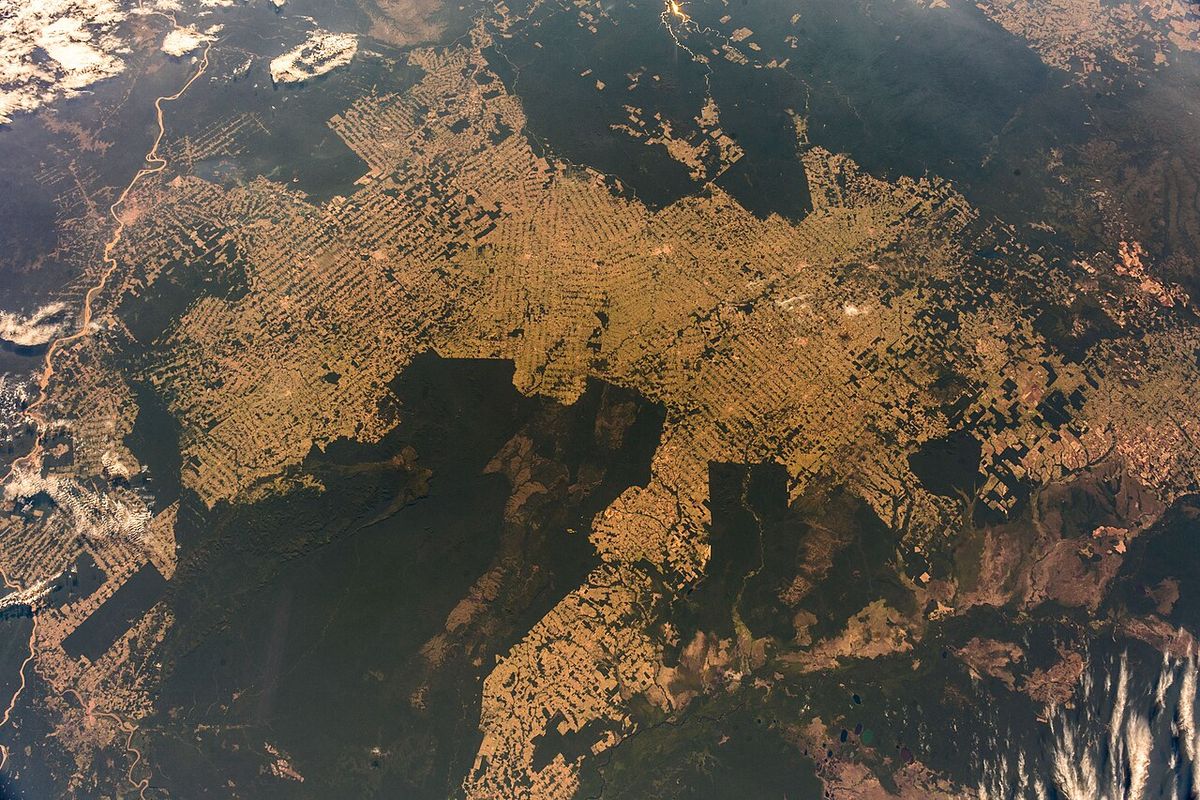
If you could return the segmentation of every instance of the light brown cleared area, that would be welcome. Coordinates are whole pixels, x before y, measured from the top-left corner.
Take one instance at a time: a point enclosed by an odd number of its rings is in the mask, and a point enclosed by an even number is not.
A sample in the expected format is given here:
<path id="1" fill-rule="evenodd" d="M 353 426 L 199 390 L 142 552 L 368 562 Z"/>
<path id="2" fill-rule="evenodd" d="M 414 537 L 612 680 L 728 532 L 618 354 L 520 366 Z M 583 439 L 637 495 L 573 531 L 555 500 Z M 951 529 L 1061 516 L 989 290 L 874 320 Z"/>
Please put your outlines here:
<path id="1" fill-rule="evenodd" d="M 73 703 L 60 696 L 60 738 L 81 759 L 124 737 L 147 708 L 147 675 L 129 671 L 171 622 L 156 608 L 95 664 L 66 657 L 60 642 L 135 570 L 148 562 L 172 576 L 174 506 L 154 514 L 128 494 L 82 494 L 71 479 L 139 468 L 124 444 L 137 412 L 128 383 L 105 363 L 113 341 L 131 335 L 114 312 L 123 297 L 143 292 L 174 262 L 230 249 L 248 284 L 244 295 L 200 299 L 157 340 L 145 373 L 181 424 L 185 484 L 207 504 L 247 502 L 315 480 L 299 471 L 306 454 L 341 438 L 374 442 L 391 430 L 389 383 L 417 353 L 512 359 L 518 389 L 572 402 L 592 376 L 636 390 L 669 410 L 647 485 L 629 489 L 597 516 L 589 535 L 602 563 L 500 660 L 482 686 L 482 746 L 465 786 L 470 797 L 566 797 L 578 786 L 579 764 L 558 755 L 545 769 L 533 770 L 534 741 L 554 718 L 563 734 L 602 719 L 611 731 L 591 748 L 599 755 L 636 729 L 629 703 L 640 695 L 666 712 L 688 704 L 663 662 L 662 594 L 699 580 L 709 563 L 709 462 L 780 462 L 796 498 L 817 481 L 838 482 L 866 500 L 905 548 L 934 547 L 963 526 L 973 501 L 1001 513 L 1013 510 L 1012 477 L 1040 488 L 1104 464 L 1147 493 L 1135 529 L 1102 532 L 1082 547 L 1044 517 L 1033 551 L 1058 572 L 1004 548 L 1003 529 L 978 532 L 989 569 L 969 591 L 925 576 L 916 613 L 908 617 L 878 600 L 857 611 L 838 634 L 814 643 L 798 618 L 802 671 L 909 651 L 935 618 L 985 603 L 1058 601 L 1091 608 L 1121 562 L 1123 544 L 1188 487 L 1200 464 L 1193 402 L 1195 334 L 1174 330 L 1145 337 L 1145 349 L 1101 343 L 1081 363 L 1065 359 L 1033 326 L 1016 297 L 977 285 L 979 239 L 1044 283 L 1048 302 L 1090 292 L 1118 325 L 1133 329 L 1185 298 L 1128 242 L 1084 262 L 1053 262 L 1022 244 L 1020 233 L 998 224 L 986 228 L 954 186 L 936 177 L 883 179 L 865 173 L 850 157 L 809 144 L 804 119 L 796 114 L 797 152 L 814 206 L 801 222 L 755 217 L 714 184 L 658 211 L 614 192 L 606 176 L 536 154 L 524 136 L 525 114 L 482 57 L 491 35 L 481 26 L 459 46 L 413 50 L 408 59 L 424 76 L 402 94 L 365 94 L 328 123 L 369 166 L 351 194 L 319 205 L 290 186 L 262 178 L 230 189 L 188 173 L 187 164 L 215 153 L 237 153 L 240 132 L 262 123 L 249 115 L 224 120 L 162 149 L 181 169 L 158 178 L 158 161 L 129 186 L 84 323 L 105 321 L 106 336 L 65 340 L 48 355 L 44 405 L 68 420 L 75 457 L 71 469 L 36 476 L 67 512 L 5 522 L 4 565 L 25 581 L 88 551 L 110 578 L 98 594 L 41 616 L 37 634 L 38 665 L 56 690 L 77 686 Z M 982 438 L 984 484 L 974 499 L 934 495 L 911 472 L 906 458 L 923 443 L 965 425 Z M 682 141 L 654 114 L 632 107 L 620 133 L 664 146 L 699 178 L 710 179 L 741 154 L 719 131 L 720 109 L 709 100 L 695 118 L 709 141 Z M 762 642 L 694 640 L 684 667 L 702 676 L 719 664 L 762 665 Z M 797 599 L 814 590 L 843 542 L 814 539 L 804 571 L 789 590 Z M 878 796 L 878 781 L 850 767 L 825 779 L 834 797 Z M 1082 393 L 1088 404 L 1062 426 L 1046 420 L 1041 401 L 1055 393 Z M 955 795 L 917 765 L 901 775 L 909 797 Z M 446 623 L 453 628 L 489 597 L 486 575 Z M 1039 697 L 1058 697 L 1058 672 L 1033 682 Z M 950 373 L 972 389 L 949 397 L 941 379 Z M 986 646 L 978 668 L 1007 675 Z M 1023 9 L 1011 3 L 996 19 L 1016 26 Z M 944 409 L 966 397 L 956 417 Z"/>
<path id="2" fill-rule="evenodd" d="M 1047 65 L 1074 74 L 1079 78 L 1104 77 L 1105 61 L 1123 66 L 1149 69 L 1169 63 L 1178 52 L 1200 52 L 1200 14 L 1189 0 L 1119 0 L 1112 2 L 1097 0 L 979 0 L 976 4 L 985 14 L 1012 33 L 1025 39 Z"/>
<path id="3" fill-rule="evenodd" d="M 43 608 L 40 595 L 30 599 L 35 615 L 27 660 L 21 665 L 21 682 L 0 724 L 7 725 L 25 684 L 25 668 L 32 661 L 48 691 L 42 702 L 62 713 L 53 735 L 74 756 L 80 768 L 69 780 L 73 791 L 83 786 L 86 766 L 96 751 L 112 744 L 119 727 L 128 733 L 124 746 L 141 760 L 131 741 L 136 725 L 128 720 L 143 717 L 152 708 L 146 688 L 157 671 L 145 662 L 168 628 L 162 608 L 151 609 L 93 664 L 87 657 L 71 658 L 61 643 L 141 567 L 151 561 L 167 578 L 174 571 L 174 507 L 154 517 L 141 495 L 117 485 L 101 492 L 78 479 L 93 476 L 128 478 L 141 468 L 124 443 L 137 411 L 125 381 L 98 363 L 106 344 L 90 349 L 81 346 L 96 330 L 95 307 L 120 265 L 114 254 L 132 217 L 125 202 L 141 181 L 164 170 L 169 162 L 158 153 L 165 133 L 163 104 L 176 101 L 206 72 L 211 43 L 207 43 L 193 73 L 175 93 L 154 99 L 157 132 L 140 168 L 107 209 L 114 226 L 103 247 L 97 281 L 85 290 L 77 327 L 49 343 L 37 381 L 37 393 L 24 413 L 37 429 L 31 452 L 16 460 L 3 479 L 6 511 L 12 509 L 12 499 L 44 492 L 56 505 L 50 515 L 35 511 L 32 518 L 6 514 L 0 521 L 0 533 L 6 537 L 4 584 L 9 588 L 36 586 L 57 578 L 83 553 L 107 576 L 100 590 L 74 603 Z M 70 431 L 70 468 L 47 466 L 45 459 L 57 457 L 64 428 Z M 72 419 L 65 426 L 43 410 L 44 405 L 59 411 L 69 408 Z M 73 719 L 68 693 L 82 706 L 82 719 Z M 147 784 L 134 780 L 131 765 L 128 780 L 142 793 Z M 107 711 L 94 712 L 98 703 Z"/>
<path id="4" fill-rule="evenodd" d="M 444 3 L 440 0 L 361 0 L 360 6 L 371 20 L 370 36 L 396 46 L 404 46 L 432 42 L 442 36 L 447 24 L 441 19 Z"/>
<path id="5" fill-rule="evenodd" d="M 641 611 L 657 602 L 636 564 L 653 563 L 681 585 L 702 575 L 708 558 L 707 464 L 712 461 L 778 460 L 787 466 L 797 495 L 817 476 L 836 476 L 862 495 L 911 547 L 933 542 L 961 520 L 960 502 L 928 493 L 909 471 L 905 454 L 952 425 L 937 409 L 935 381 L 950 368 L 982 387 L 967 417 L 996 413 L 1019 422 L 984 435 L 985 472 L 1051 481 L 1100 459 L 1118 441 L 1135 450 L 1149 445 L 1144 430 L 1095 430 L 1083 415 L 1065 429 L 1051 428 L 1037 412 L 1041 397 L 1087 386 L 1084 370 L 1061 360 L 1002 295 L 951 330 L 936 315 L 948 292 L 967 292 L 962 238 L 976 214 L 951 185 L 933 178 L 883 181 L 863 173 L 850 158 L 797 141 L 815 208 L 801 223 L 754 217 L 714 185 L 656 212 L 614 193 L 600 175 L 536 156 L 520 133 L 525 115 L 479 56 L 487 36 L 479 31 L 473 46 L 415 51 L 409 59 L 425 76 L 403 95 L 365 96 L 329 122 L 370 167 L 354 194 L 317 207 L 286 187 L 262 179 L 229 191 L 189 176 L 153 188 L 155 214 L 144 217 L 128 252 L 144 264 L 231 239 L 244 257 L 250 292 L 239 300 L 203 299 L 170 331 L 151 377 L 184 425 L 185 481 L 210 503 L 247 497 L 291 474 L 307 452 L 343 436 L 371 442 L 390 428 L 377 411 L 393 375 L 419 351 L 432 348 L 446 356 L 510 358 L 518 388 L 571 402 L 591 375 L 632 388 L 668 407 L 668 421 L 648 485 L 629 489 L 596 519 L 590 538 L 605 563 L 510 652 L 484 684 L 483 747 L 467 786 L 472 796 L 565 796 L 576 782 L 578 765 L 558 760 L 536 774 L 531 767 L 534 740 L 557 713 L 568 731 L 603 718 L 618 732 L 594 746 L 601 752 L 633 728 L 626 705 L 634 693 L 671 703 L 657 681 L 660 646 Z M 926 623 L 872 605 L 838 639 L 816 644 L 809 668 L 830 668 L 850 658 L 905 651 Z M 999 477 L 990 478 L 980 498 L 1001 511 L 1012 504 Z M 998 245 L 1020 255 L 1020 242 L 998 230 Z"/>

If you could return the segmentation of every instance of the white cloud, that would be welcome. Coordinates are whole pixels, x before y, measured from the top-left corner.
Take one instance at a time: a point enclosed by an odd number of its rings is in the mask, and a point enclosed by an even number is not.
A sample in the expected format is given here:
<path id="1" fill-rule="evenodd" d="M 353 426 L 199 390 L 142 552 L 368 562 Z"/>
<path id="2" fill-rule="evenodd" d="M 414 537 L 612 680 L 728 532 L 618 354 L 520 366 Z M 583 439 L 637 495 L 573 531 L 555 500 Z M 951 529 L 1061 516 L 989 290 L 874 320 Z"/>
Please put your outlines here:
<path id="1" fill-rule="evenodd" d="M 207 42 L 213 41 L 221 26 L 213 26 L 202 32 L 190 25 L 175 28 L 166 35 L 161 47 L 163 52 L 175 57 L 181 57 L 197 49 Z"/>
<path id="2" fill-rule="evenodd" d="M 64 331 L 69 321 L 65 319 L 67 308 L 66 304 L 60 302 L 46 305 L 27 315 L 4 311 L 0 311 L 0 338 L 13 344 L 21 346 L 35 346 L 48 343 Z"/>
<path id="3" fill-rule="evenodd" d="M 357 38 L 353 35 L 316 30 L 309 34 L 309 38 L 299 46 L 275 58 L 270 65 L 272 79 L 278 83 L 294 83 L 313 78 L 350 63 L 357 51 Z"/>
<path id="4" fill-rule="evenodd" d="M 72 95 L 98 81 L 119 74 L 125 66 L 120 54 L 127 46 L 115 29 L 126 17 L 125 11 L 113 0 L 0 0 L 0 124 L 11 121 L 13 114 L 32 110 L 59 97 Z"/>

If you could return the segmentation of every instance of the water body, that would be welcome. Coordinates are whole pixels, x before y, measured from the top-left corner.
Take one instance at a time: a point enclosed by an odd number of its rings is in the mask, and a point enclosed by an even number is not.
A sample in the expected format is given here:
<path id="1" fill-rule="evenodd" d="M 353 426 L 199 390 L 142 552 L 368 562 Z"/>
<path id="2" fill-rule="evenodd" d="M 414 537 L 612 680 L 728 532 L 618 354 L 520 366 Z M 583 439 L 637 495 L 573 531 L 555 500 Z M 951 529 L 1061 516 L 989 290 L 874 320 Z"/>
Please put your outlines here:
<path id="1" fill-rule="evenodd" d="M 43 800 L 64 795 L 62 776 L 70 774 L 73 767 L 60 751 L 43 746 L 51 730 L 48 720 L 41 710 L 29 702 L 30 698 L 44 695 L 49 689 L 30 665 L 25 668 L 26 687 L 13 711 L 10 723 L 0 730 L 0 742 L 18 757 L 11 757 L 0 775 L 0 799 L 5 800 Z M 28 653 L 27 648 L 32 619 L 0 621 L 0 664 L 4 678 L 1 698 L 5 708 L 19 684 L 18 670 Z M 19 758 L 26 748 L 37 758 Z"/>
<path id="2" fill-rule="evenodd" d="M 0 181 L 0 310 L 28 313 L 62 296 L 65 287 L 74 286 L 82 266 L 74 234 L 63 226 L 90 213 L 93 207 L 103 213 L 139 168 L 156 132 L 154 98 L 174 93 L 195 67 L 153 51 L 130 57 L 127 70 L 118 77 L 94 84 L 86 93 L 31 114 L 21 114 L 0 128 L 0 162 L 5 165 Z"/>
<path id="3" fill-rule="evenodd" d="M 239 185 L 262 175 L 306 193 L 317 204 L 353 192 L 356 180 L 368 170 L 366 164 L 326 125 L 329 118 L 344 110 L 355 99 L 374 90 L 385 94 L 410 84 L 417 71 L 395 63 L 402 56 L 385 45 L 364 40 L 351 64 L 301 84 L 275 86 L 268 71 L 271 59 L 305 40 L 315 18 L 323 29 L 365 33 L 370 21 L 355 7 L 333 4 L 314 10 L 311 17 L 290 4 L 279 16 L 262 5 L 216 9 L 213 18 L 224 23 L 222 46 L 213 51 L 212 79 L 197 84 L 189 93 L 188 102 L 173 110 L 167 125 L 167 142 L 177 141 L 185 135 L 201 140 L 211 132 L 238 124 L 237 152 L 216 152 L 184 167 L 200 177 L 226 185 Z"/>

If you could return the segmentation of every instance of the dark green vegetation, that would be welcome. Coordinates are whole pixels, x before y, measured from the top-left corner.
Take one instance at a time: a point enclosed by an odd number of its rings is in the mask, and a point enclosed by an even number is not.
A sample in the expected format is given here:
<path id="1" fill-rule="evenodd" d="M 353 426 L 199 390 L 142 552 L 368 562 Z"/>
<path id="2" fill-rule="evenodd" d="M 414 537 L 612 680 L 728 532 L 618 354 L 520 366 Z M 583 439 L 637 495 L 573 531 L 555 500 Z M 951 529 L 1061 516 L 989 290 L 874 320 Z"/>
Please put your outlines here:
<path id="1" fill-rule="evenodd" d="M 166 583 L 161 574 L 152 565 L 148 564 L 141 568 L 112 594 L 95 613 L 91 615 L 63 641 L 63 648 L 72 657 L 86 656 L 93 661 L 98 658 L 160 599 Z"/>
<path id="2" fill-rule="evenodd" d="M 890 792 L 900 791 L 892 776 L 902 766 L 916 760 L 964 786 L 974 786 L 988 780 L 1018 781 L 1017 765 L 1008 756 L 1022 752 L 1029 775 L 1054 774 L 1055 730 L 1038 721 L 1044 706 L 996 676 L 972 673 L 961 650 L 977 637 L 1019 645 L 1020 654 L 1004 667 L 1017 687 L 1054 667 L 1068 650 L 1085 654 L 1092 682 L 1110 688 L 1088 695 L 1064 717 L 1080 736 L 1104 737 L 1113 708 L 1112 685 L 1127 659 L 1131 704 L 1149 704 L 1162 654 L 1141 642 L 1089 635 L 1089 613 L 1050 602 L 1029 613 L 983 606 L 929 627 L 911 649 L 816 672 L 805 666 L 810 641 L 838 635 L 855 612 L 879 599 L 906 614 L 920 612 L 896 562 L 894 542 L 887 528 L 861 500 L 841 486 L 812 491 L 788 505 L 785 473 L 776 465 L 714 464 L 710 473 L 713 502 L 712 557 L 708 574 L 665 614 L 679 630 L 680 648 L 666 655 L 666 665 L 681 668 L 672 690 L 698 694 L 670 717 L 646 704 L 635 704 L 641 729 L 599 760 L 585 763 L 583 797 L 725 798 L 741 796 L 819 798 L 823 792 L 815 775 L 835 776 L 846 763 L 864 763 Z M 1134 609 L 1148 602 L 1143 589 L 1169 575 L 1194 584 L 1195 560 L 1184 541 L 1195 532 L 1194 508 L 1187 500 L 1169 512 L 1160 527 L 1143 541 L 1150 557 L 1123 577 Z M 1111 520 L 1125 496 L 1109 474 L 1084 477 L 1046 502 L 1061 515 L 1046 521 L 1068 536 Z M 685 647 L 699 637 L 736 638 L 735 613 L 764 645 L 765 662 L 751 673 L 752 660 L 736 660 L 721 670 L 698 668 Z M 1170 738 L 1168 714 L 1151 714 L 1153 734 Z M 796 601 L 793 588 L 799 578 L 820 587 Z M 817 622 L 803 635 L 791 624 L 808 612 Z M 1154 768 L 1169 776 L 1159 751 Z M 1173 689 L 1167 695 L 1168 710 L 1179 700 Z M 1190 605 L 1178 619 L 1195 619 Z M 820 718 L 815 740 L 809 722 Z M 750 675 L 772 676 L 757 684 Z M 1013 526 L 1033 527 L 1026 518 Z"/>
<path id="3" fill-rule="evenodd" d="M 159 599 L 174 619 L 160 652 L 165 671 L 134 741 L 153 769 L 147 797 L 456 797 L 479 747 L 480 683 L 509 648 L 599 563 L 587 536 L 593 518 L 627 487 L 646 482 L 665 410 L 624 388 L 594 382 L 570 408 L 515 392 L 508 362 L 443 360 L 429 353 L 401 370 L 380 413 L 400 424 L 380 443 L 335 442 L 245 504 L 207 509 L 181 485 L 180 427 L 150 381 L 155 351 L 200 297 L 238 299 L 248 290 L 244 254 L 231 244 L 180 253 L 144 292 L 120 304 L 117 360 L 140 409 L 127 443 L 148 472 L 129 480 L 154 497 L 155 511 L 179 500 L 179 570 L 168 583 L 146 566 L 65 641 L 69 656 L 94 658 Z M 1195 105 L 1196 58 L 1132 80 L 1110 63 L 1103 92 L 1048 68 L 1025 43 L 964 1 L 934 14 L 907 0 L 698 0 L 685 4 L 694 26 L 676 42 L 657 2 L 609 3 L 594 32 L 561 4 L 541 5 L 482 54 L 528 115 L 525 134 L 539 151 L 603 172 L 611 187 L 656 209 L 719 185 L 753 214 L 799 220 L 813 211 L 795 121 L 804 118 L 809 144 L 846 154 L 876 177 L 948 177 L 978 211 L 980 237 L 959 270 L 929 283 L 944 305 L 929 313 L 950 334 L 1006 297 L 1045 343 L 1046 356 L 1086 365 L 1097 345 L 1195 318 L 1190 305 L 1117 322 L 1103 305 L 1119 283 L 1111 268 L 1047 301 L 1044 272 L 1131 239 L 1142 243 L 1156 279 L 1199 290 L 1200 205 Z M 1014 780 L 1018 753 L 1031 774 L 1051 775 L 1055 741 L 1033 683 L 1070 653 L 1086 655 L 1091 683 L 1110 687 L 1126 653 L 1133 701 L 1174 751 L 1178 680 L 1156 707 L 1150 703 L 1162 653 L 1121 633 L 1130 620 L 1156 614 L 1172 629 L 1194 629 L 1200 611 L 1199 502 L 1184 497 L 1135 540 L 1104 597 L 1111 552 L 1090 548 L 1098 529 L 1132 524 L 1158 501 L 1110 462 L 1041 490 L 1025 473 L 999 477 L 1016 504 L 1006 518 L 977 504 L 964 525 L 922 552 L 900 552 L 902 520 L 881 519 L 853 487 L 824 477 L 789 501 L 787 472 L 778 463 L 710 464 L 711 557 L 704 577 L 677 591 L 654 566 L 639 564 L 659 583 L 653 635 L 669 622 L 664 659 L 674 714 L 637 695 L 627 698 L 637 731 L 582 767 L 582 798 L 816 798 L 845 764 L 863 764 L 891 791 L 898 767 L 916 760 L 963 786 L 977 787 L 982 773 Z M 316 205 L 351 192 L 367 167 L 326 124 L 358 97 L 406 90 L 419 74 L 400 51 L 372 41 L 351 65 L 302 86 L 272 87 L 262 63 L 317 18 L 328 29 L 368 31 L 369 18 L 352 3 L 290 0 L 277 26 L 228 24 L 206 79 L 167 115 L 165 154 L 180 171 L 229 186 L 263 178 L 299 188 Z M 59 235 L 92 204 L 100 215 L 139 166 L 154 134 L 152 100 L 180 86 L 192 64 L 145 53 L 130 58 L 132 80 L 57 106 L 52 127 L 31 116 L 0 132 L 0 276 L 9 310 L 37 308 L 95 266 L 109 228 Z M 954 432 L 924 441 L 906 460 L 925 490 L 971 505 L 988 435 L 1018 428 L 1012 408 L 967 413 L 983 389 L 956 371 L 956 352 L 908 352 L 936 377 L 928 397 Z M 745 157 L 724 171 L 714 162 L 697 178 L 666 150 L 619 132 L 634 105 L 687 138 L 710 96 Z M 23 761 L 19 790 L 0 774 L 0 796 L 56 797 L 74 768 L 67 750 L 39 755 L 61 712 L 22 704 L 5 736 Z M 26 603 L 0 614 L 0 699 L 15 690 L 31 627 Z M 560 735 L 554 717 L 534 743 L 534 767 L 587 754 L 610 731 L 603 721 Z M 732 63 L 714 52 L 726 12 L 748 28 L 772 70 Z M 842 637 L 882 605 L 906 644 L 856 660 L 868 644 Z M 896 301 L 922 265 L 896 247 L 876 254 L 883 306 Z M 1055 722 L 1097 736 L 1111 720 L 1107 688 L 1064 710 Z M 50 607 L 93 593 L 105 577 L 84 557 L 50 586 Z M 995 594 L 934 624 L 924 573 L 956 583 L 957 602 L 977 591 Z M 111 745 L 96 757 L 82 795 L 127 785 L 128 754 Z M 1087 403 L 1084 391 L 1048 393 L 1027 410 L 1060 432 Z M 244 123 L 237 150 L 191 161 L 179 141 Z M 32 371 L 45 346 L 0 345 L 0 370 Z M 979 638 L 1020 650 L 1010 663 L 967 663 Z M 74 455 L 67 432 L 53 431 L 46 467 L 68 470 Z M 447 42 L 466 32 L 479 8 L 446 6 Z M 826 264 L 835 285 L 853 295 L 862 262 Z M 1029 573 L 1061 543 L 1046 575 L 1029 601 Z M 31 669 L 27 699 L 52 693 Z M 41 512 L 53 503 L 43 492 L 21 509 Z M 17 433 L 5 457 L 19 454 L 30 438 Z M 74 171 L 55 168 L 67 152 Z"/>
<path id="4" fill-rule="evenodd" d="M 444 797 L 455 791 L 477 750 L 480 680 L 507 649 L 597 563 L 585 533 L 592 517 L 628 486 L 645 481 L 664 411 L 626 391 L 594 382 L 572 407 L 517 394 L 507 362 L 448 361 L 425 355 L 407 368 L 395 382 L 400 424 L 383 442 L 370 446 L 342 442 L 311 455 L 302 470 L 324 486 L 211 513 L 189 503 L 180 518 L 181 562 L 166 599 L 178 622 L 164 647 L 168 671 L 161 687 L 160 714 L 142 727 L 148 751 L 159 765 L 165 786 L 175 792 L 218 792 L 228 779 L 256 797 Z M 505 507 L 525 486 L 512 484 L 492 460 L 520 455 L 546 492 L 534 494 L 516 513 Z M 268 744 L 304 766 L 304 784 L 257 774 Z M 484 583 L 490 595 L 466 624 L 448 630 L 447 616 Z"/>

